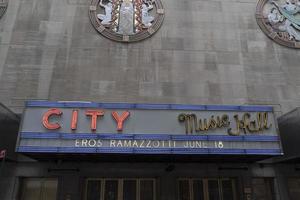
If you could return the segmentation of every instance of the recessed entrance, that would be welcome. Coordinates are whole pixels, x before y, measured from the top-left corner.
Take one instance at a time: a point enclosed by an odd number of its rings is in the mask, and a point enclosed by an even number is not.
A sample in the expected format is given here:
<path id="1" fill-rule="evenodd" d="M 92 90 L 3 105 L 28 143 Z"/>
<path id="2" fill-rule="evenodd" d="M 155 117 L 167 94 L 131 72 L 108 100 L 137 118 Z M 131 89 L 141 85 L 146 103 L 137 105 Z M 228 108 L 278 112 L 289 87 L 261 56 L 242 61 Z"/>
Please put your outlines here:
<path id="1" fill-rule="evenodd" d="M 117 179 L 105 178 L 88 178 L 86 181 L 85 200 L 156 200 L 156 193 L 155 186 L 156 184 L 155 179 L 142 179 L 138 178 L 126 179 L 121 178 Z"/>
<path id="2" fill-rule="evenodd" d="M 190 178 L 186 179 L 178 179 L 178 200 L 236 200 L 236 190 L 235 181 L 236 180 L 227 178 L 215 179 L 207 178 L 201 179 L 197 179 Z"/>

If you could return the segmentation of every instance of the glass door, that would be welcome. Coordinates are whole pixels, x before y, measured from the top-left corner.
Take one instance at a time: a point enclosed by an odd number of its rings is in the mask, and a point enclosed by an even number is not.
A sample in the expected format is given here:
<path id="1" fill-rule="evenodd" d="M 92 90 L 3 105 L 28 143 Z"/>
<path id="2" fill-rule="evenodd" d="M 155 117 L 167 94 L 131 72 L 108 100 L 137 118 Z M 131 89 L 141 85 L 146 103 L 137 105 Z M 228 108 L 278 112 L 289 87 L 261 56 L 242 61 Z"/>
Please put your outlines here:
<path id="1" fill-rule="evenodd" d="M 208 200 L 221 200 L 220 195 L 221 197 L 221 188 L 219 184 L 219 180 L 217 179 L 207 179 L 206 182 L 207 182 L 207 186 L 206 190 L 208 191 L 206 191 L 208 194 Z"/>

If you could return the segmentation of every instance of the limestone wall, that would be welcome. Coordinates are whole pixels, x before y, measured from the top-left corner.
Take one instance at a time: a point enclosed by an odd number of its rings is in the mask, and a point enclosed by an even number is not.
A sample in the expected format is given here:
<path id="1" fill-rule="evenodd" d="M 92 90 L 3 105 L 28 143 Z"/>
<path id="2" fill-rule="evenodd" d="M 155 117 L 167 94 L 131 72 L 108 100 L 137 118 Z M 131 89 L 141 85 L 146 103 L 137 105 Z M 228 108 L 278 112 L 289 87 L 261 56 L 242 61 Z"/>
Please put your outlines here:
<path id="1" fill-rule="evenodd" d="M 274 105 L 284 113 L 300 105 L 300 50 L 289 49 L 278 45 L 265 36 L 256 23 L 255 14 L 256 0 L 163 0 L 165 11 L 165 20 L 160 30 L 152 37 L 141 42 L 130 44 L 123 44 L 110 41 L 97 33 L 91 24 L 88 16 L 89 0 L 10 0 L 7 12 L 0 21 L 0 101 L 17 113 L 22 112 L 24 101 L 28 99 L 63 100 L 74 100 L 106 102 L 210 104 L 265 104 Z"/>

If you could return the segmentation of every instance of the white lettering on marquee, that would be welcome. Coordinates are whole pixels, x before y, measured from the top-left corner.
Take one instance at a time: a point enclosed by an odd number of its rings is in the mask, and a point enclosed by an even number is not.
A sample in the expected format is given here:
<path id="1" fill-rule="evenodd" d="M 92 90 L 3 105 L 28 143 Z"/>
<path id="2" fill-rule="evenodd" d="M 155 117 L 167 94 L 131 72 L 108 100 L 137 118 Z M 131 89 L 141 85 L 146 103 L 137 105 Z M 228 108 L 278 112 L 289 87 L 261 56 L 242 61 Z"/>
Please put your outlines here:
<path id="1" fill-rule="evenodd" d="M 160 140 L 118 140 L 110 139 L 112 140 L 88 139 L 76 139 L 74 143 L 75 148 L 76 147 L 99 147 L 120 148 L 192 148 L 190 149 L 199 148 L 216 148 L 220 149 L 224 148 L 224 143 L 221 141 L 214 141 L 210 142 L 206 141 L 198 141 L 194 140 L 190 141 L 178 141 L 166 140 L 168 141 Z"/>

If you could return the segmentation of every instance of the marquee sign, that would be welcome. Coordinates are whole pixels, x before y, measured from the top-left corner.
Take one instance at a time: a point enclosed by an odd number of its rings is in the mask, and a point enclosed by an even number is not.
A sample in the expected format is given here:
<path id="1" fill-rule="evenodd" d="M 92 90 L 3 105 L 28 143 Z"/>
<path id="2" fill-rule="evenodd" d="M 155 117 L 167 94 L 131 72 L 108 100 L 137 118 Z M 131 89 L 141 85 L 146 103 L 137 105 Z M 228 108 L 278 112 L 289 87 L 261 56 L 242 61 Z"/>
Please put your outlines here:
<path id="1" fill-rule="evenodd" d="M 215 154 L 250 155 L 281 155 L 282 151 L 274 117 L 272 107 L 266 106 L 237 106 L 203 105 L 153 104 L 100 103 L 82 102 L 62 102 L 28 101 L 26 105 L 21 126 L 16 151 L 26 153 L 112 153 L 139 154 Z"/>

